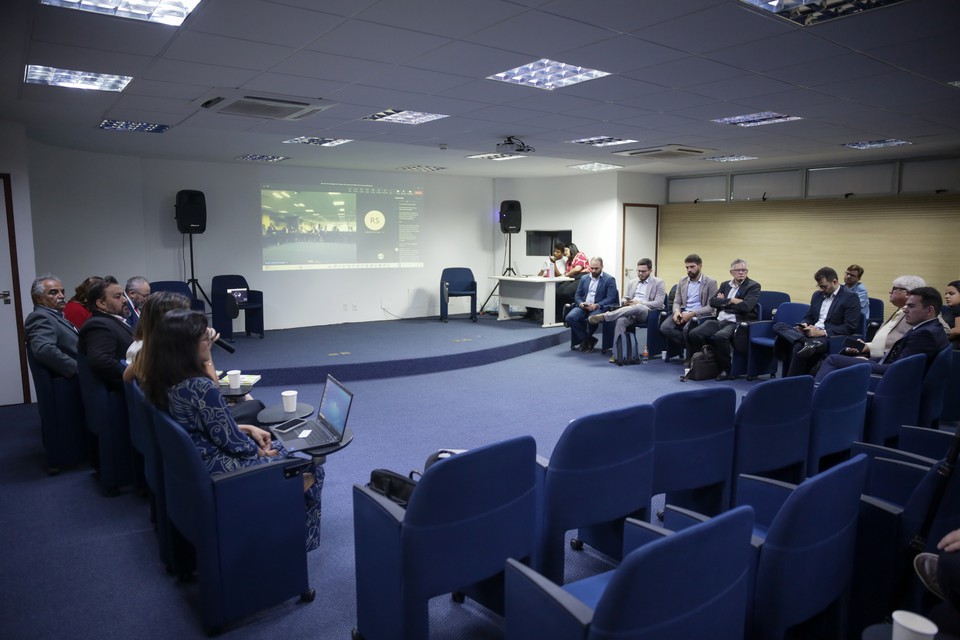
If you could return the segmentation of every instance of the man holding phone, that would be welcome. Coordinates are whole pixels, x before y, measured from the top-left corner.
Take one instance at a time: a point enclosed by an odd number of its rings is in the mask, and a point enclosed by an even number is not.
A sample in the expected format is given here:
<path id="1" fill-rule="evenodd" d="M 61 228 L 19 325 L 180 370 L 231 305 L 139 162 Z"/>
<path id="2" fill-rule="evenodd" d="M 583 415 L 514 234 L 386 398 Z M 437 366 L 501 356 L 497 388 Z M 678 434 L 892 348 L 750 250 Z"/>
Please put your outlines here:
<path id="1" fill-rule="evenodd" d="M 800 323 L 794 326 L 780 322 L 774 324 L 773 330 L 777 337 L 775 345 L 777 357 L 785 362 L 785 376 L 806 375 L 828 353 L 828 338 L 835 336 L 854 335 L 862 327 L 862 314 L 858 297 L 848 289 L 840 284 L 838 274 L 833 268 L 823 267 L 816 272 L 815 277 L 819 291 L 813 294 L 808 311 Z"/>
<path id="2" fill-rule="evenodd" d="M 896 342 L 879 363 L 873 362 L 862 356 L 853 356 L 838 354 L 831 355 L 824 362 L 817 374 L 816 381 L 821 381 L 829 372 L 864 362 L 870 362 L 873 374 L 882 375 L 891 364 L 899 359 L 922 353 L 926 358 L 926 367 L 929 368 L 937 354 L 950 343 L 937 318 L 942 306 L 942 298 L 939 292 L 930 286 L 909 290 L 904 308 L 904 316 L 909 328 L 905 335 Z"/>

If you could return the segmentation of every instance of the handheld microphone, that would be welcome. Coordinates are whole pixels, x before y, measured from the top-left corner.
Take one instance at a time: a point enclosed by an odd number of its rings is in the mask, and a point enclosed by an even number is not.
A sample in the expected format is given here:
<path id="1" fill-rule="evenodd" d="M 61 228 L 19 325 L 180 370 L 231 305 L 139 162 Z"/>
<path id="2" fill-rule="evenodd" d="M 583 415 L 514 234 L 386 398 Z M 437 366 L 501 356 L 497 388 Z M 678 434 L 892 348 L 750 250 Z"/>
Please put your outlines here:
<path id="1" fill-rule="evenodd" d="M 226 342 L 222 339 L 218 338 L 213 344 L 214 344 L 227 352 L 232 354 L 236 351 L 235 347 Z"/>

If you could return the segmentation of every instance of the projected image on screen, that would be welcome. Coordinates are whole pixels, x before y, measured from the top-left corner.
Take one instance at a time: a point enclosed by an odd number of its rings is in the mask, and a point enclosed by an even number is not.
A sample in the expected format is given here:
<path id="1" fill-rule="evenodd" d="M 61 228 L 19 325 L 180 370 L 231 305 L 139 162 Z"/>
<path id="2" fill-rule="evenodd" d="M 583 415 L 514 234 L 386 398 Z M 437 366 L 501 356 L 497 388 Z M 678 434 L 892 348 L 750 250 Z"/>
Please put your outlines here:
<path id="1" fill-rule="evenodd" d="M 380 187 L 372 185 L 340 184 L 321 184 L 316 187 L 287 188 L 276 185 L 264 185 L 261 190 L 261 210 L 263 270 L 411 267 L 421 267 L 418 242 L 423 191 L 417 188 Z"/>

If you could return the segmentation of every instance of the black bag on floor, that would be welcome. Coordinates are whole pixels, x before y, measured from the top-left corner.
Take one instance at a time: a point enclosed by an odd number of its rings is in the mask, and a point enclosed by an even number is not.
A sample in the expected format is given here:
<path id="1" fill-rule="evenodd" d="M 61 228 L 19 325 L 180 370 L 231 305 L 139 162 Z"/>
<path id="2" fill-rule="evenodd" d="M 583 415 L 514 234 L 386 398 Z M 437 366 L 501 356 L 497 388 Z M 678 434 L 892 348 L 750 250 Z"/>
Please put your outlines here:
<path id="1" fill-rule="evenodd" d="M 639 364 L 640 360 L 640 353 L 637 339 L 635 333 L 627 332 L 618 337 L 614 346 L 614 355 L 615 361 L 618 366 Z"/>
<path id="2" fill-rule="evenodd" d="M 369 482 L 367 486 L 374 491 L 383 495 L 405 509 L 416 485 L 416 481 L 409 477 L 387 469 L 374 469 L 371 473 Z"/>
<path id="3" fill-rule="evenodd" d="M 714 379 L 720 374 L 720 368 L 712 345 L 705 345 L 700 352 L 694 354 L 691 359 L 690 368 L 686 375 L 681 377 L 682 381 L 692 380 L 695 381 Z"/>

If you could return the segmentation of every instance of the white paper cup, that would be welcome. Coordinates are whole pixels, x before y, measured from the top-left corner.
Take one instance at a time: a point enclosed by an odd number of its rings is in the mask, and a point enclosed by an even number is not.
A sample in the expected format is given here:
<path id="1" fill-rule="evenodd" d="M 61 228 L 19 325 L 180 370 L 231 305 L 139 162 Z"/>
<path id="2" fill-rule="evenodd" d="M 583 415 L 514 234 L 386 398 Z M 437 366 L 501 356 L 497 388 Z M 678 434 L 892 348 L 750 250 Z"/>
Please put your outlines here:
<path id="1" fill-rule="evenodd" d="M 897 610 L 892 614 L 893 622 L 892 640 L 933 640 L 938 631 L 938 627 L 930 620 L 918 614 L 904 610 Z"/>
<path id="2" fill-rule="evenodd" d="M 229 370 L 227 373 L 228 378 L 229 388 L 234 390 L 239 389 L 241 385 L 240 382 L 241 370 Z"/>
<path id="3" fill-rule="evenodd" d="M 661 357 L 663 361 L 667 361 L 667 351 L 662 351 L 661 353 Z"/>
<path id="4" fill-rule="evenodd" d="M 296 411 L 298 392 L 294 390 L 289 390 L 281 392 L 284 412 L 291 413 Z"/>

